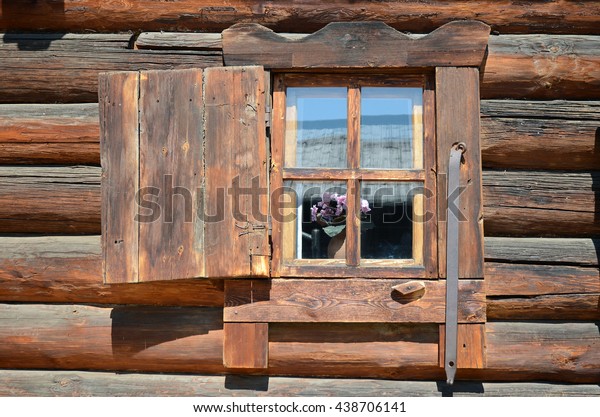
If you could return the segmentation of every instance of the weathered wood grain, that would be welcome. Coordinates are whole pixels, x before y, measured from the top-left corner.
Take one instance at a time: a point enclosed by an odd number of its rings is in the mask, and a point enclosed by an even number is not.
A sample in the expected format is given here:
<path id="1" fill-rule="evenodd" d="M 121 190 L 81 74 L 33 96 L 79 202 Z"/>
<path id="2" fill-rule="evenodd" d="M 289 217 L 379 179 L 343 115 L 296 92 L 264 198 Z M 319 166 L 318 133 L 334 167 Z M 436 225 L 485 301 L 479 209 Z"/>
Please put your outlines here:
<path id="1" fill-rule="evenodd" d="M 212 51 L 172 51 L 134 50 L 130 48 L 131 34 L 113 35 L 95 34 L 91 35 L 57 34 L 19 34 L 5 33 L 0 42 L 0 103 L 93 102 L 98 101 L 98 74 L 102 72 L 187 68 L 200 68 L 208 66 L 222 65 L 221 53 Z"/>
<path id="2" fill-rule="evenodd" d="M 0 104 L 0 164 L 99 164 L 99 139 L 98 104 L 82 104 L 49 105 L 29 104 Z"/>
<path id="3" fill-rule="evenodd" d="M 595 293 L 577 294 L 544 295 L 524 297 L 492 297 L 487 300 L 487 313 L 496 320 L 520 320 L 524 318 L 531 320 L 557 319 L 564 320 L 570 320 L 593 321 L 600 320 L 600 292 Z"/>
<path id="4" fill-rule="evenodd" d="M 490 99 L 481 101 L 481 109 L 482 123 L 489 118 L 511 118 L 534 119 L 549 119 L 572 120 L 584 121 L 595 120 L 600 116 L 600 101 L 578 101 L 564 100 L 542 101 L 512 100 L 498 100 Z"/>
<path id="5" fill-rule="evenodd" d="M 484 185 L 483 189 L 485 225 L 486 236 L 551 236 L 587 237 L 600 235 L 600 206 L 599 202 L 600 184 L 600 172 L 546 172 L 524 171 L 484 171 L 483 176 Z"/>
<path id="6" fill-rule="evenodd" d="M 213 278 L 258 277 L 269 276 L 270 249 L 268 231 L 268 163 L 265 121 L 265 72 L 261 66 L 210 68 L 205 71 L 205 159 L 206 163 L 205 194 L 205 242 L 206 276 Z"/>
<path id="7" fill-rule="evenodd" d="M 478 21 L 455 21 L 442 26 L 424 37 L 413 38 L 396 30 L 382 22 L 345 22 L 331 23 L 318 31 L 299 40 L 290 40 L 261 25 L 240 23 L 223 31 L 223 55 L 225 65 L 260 65 L 272 69 L 337 68 L 389 68 L 408 67 L 465 66 L 478 67 L 482 65 L 487 46 L 490 30 L 489 26 Z"/>
<path id="8" fill-rule="evenodd" d="M 268 334 L 269 323 L 231 323 L 225 322 L 223 330 L 223 360 L 224 366 L 228 368 L 259 369 L 264 369 L 268 368 L 269 345 Z"/>
<path id="9" fill-rule="evenodd" d="M 0 29 L 70 31 L 185 30 L 219 31 L 239 22 L 264 24 L 278 31 L 315 31 L 330 22 L 347 21 L 381 20 L 399 30 L 414 32 L 428 32 L 452 20 L 477 19 L 483 21 L 502 33 L 599 33 L 597 17 L 600 13 L 600 7 L 594 2 L 572 2 L 565 0 L 557 0 L 541 3 L 536 2 L 524 3 L 509 1 L 498 2 L 489 0 L 444 2 L 439 0 L 424 3 L 416 1 L 396 3 L 376 3 L 364 1 L 325 4 L 316 0 L 297 3 L 278 2 L 272 3 L 259 0 L 240 0 L 230 1 L 225 5 L 216 5 L 215 1 L 201 0 L 180 0 L 175 8 L 148 0 L 130 1 L 125 4 L 92 0 L 66 0 L 59 2 L 44 0 L 31 4 L 8 2 L 4 4 L 0 24 Z"/>
<path id="10" fill-rule="evenodd" d="M 487 262 L 508 263 L 573 265 L 580 266 L 598 266 L 600 255 L 600 239 L 556 238 L 551 239 L 539 238 L 515 238 L 485 237 L 485 258 Z"/>
<path id="11" fill-rule="evenodd" d="M 176 41 L 166 40 L 164 45 L 168 50 L 162 49 L 155 43 L 152 49 L 131 49 L 132 40 L 131 35 L 91 34 L 30 34 L 6 33 L 0 40 L 0 103 L 29 102 L 91 102 L 97 100 L 97 74 L 104 71 L 166 69 L 217 66 L 223 65 L 221 51 L 213 49 L 202 50 L 190 49 L 190 45 L 200 43 L 201 34 L 190 34 L 189 41 L 185 34 L 177 34 Z M 599 52 L 600 36 L 521 35 L 491 36 L 481 90 L 482 98 L 582 99 L 587 100 L 600 98 Z M 215 34 L 206 34 L 205 42 L 213 43 Z"/>
<path id="12" fill-rule="evenodd" d="M 358 397 L 434 397 L 439 396 L 468 397 L 589 397 L 600 396 L 600 387 L 596 384 L 568 384 L 529 382 L 505 383 L 455 381 L 453 388 L 445 387 L 434 381 L 401 381 L 369 379 L 311 378 L 245 376 L 210 376 L 66 371 L 1 370 L 0 375 L 0 396 L 87 397 L 157 397 L 161 396 L 190 397 L 280 397 L 313 397 L 317 396 Z"/>
<path id="13" fill-rule="evenodd" d="M 100 236 L 13 237 L 3 236 L 0 240 L 0 300 L 7 302 L 32 302 L 151 305 L 164 306 L 223 306 L 224 300 L 223 289 L 207 280 L 182 280 L 175 282 L 163 282 L 117 285 L 119 284 L 105 285 L 102 281 L 102 265 Z"/>
<path id="14" fill-rule="evenodd" d="M 13 369 L 112 370 L 167 372 L 222 373 L 223 326 L 220 308 L 151 308 L 128 306 L 110 308 L 76 305 L 31 305 L 1 304 L 0 309 L 0 360 L 4 367 Z M 274 375 L 372 377 L 394 379 L 441 379 L 443 371 L 438 365 L 438 325 L 415 326 L 390 324 L 271 324 L 269 330 L 270 356 L 267 374 Z M 572 323 L 499 322 L 486 324 L 487 354 L 487 370 L 463 370 L 459 378 L 494 380 L 555 380 L 569 382 L 600 382 L 600 336 L 596 323 Z"/>
<path id="15" fill-rule="evenodd" d="M 43 167 L 1 166 L 0 171 L 0 233 L 38 233 L 61 234 L 100 234 L 100 168 L 75 166 L 71 167 Z"/>
<path id="16" fill-rule="evenodd" d="M 556 108 L 550 107 L 551 102 L 543 102 L 538 106 L 532 106 L 532 102 L 524 103 L 522 109 L 514 108 L 519 102 L 511 101 L 503 102 L 507 108 L 506 112 L 497 112 L 485 105 L 496 106 L 496 101 L 483 101 L 481 127 L 483 168 L 523 169 L 584 170 L 596 170 L 600 165 L 600 125 L 597 121 L 598 113 L 594 111 L 594 106 L 579 102 L 565 104 L 557 103 Z M 565 115 L 555 114 L 562 110 L 569 113 Z"/>
<path id="17" fill-rule="evenodd" d="M 204 110 L 202 70 L 191 69 L 172 71 L 146 71 L 140 73 L 139 120 L 139 181 L 141 206 L 146 210 L 139 210 L 136 216 L 131 218 L 139 229 L 138 257 L 139 261 L 139 282 L 195 278 L 204 276 L 204 225 L 201 218 L 204 192 L 202 185 L 204 176 Z"/>
<path id="18" fill-rule="evenodd" d="M 136 72 L 102 73 L 99 77 L 100 132 L 101 160 L 102 164 L 101 211 L 103 270 L 104 283 L 139 282 L 139 224 L 135 220 L 137 213 L 137 194 L 140 188 L 140 134 L 139 113 L 140 75 Z"/>
<path id="19" fill-rule="evenodd" d="M 174 308 L 120 306 L 112 308 L 103 308 L 79 305 L 1 305 L 0 310 L 0 338 L 5 340 L 4 348 L 0 353 L 0 362 L 5 367 L 29 368 L 90 369 L 135 369 L 142 372 L 151 370 L 176 372 L 183 371 L 214 373 L 223 372 L 222 357 L 222 308 L 212 308 L 172 307 Z"/>
<path id="20" fill-rule="evenodd" d="M 210 33 L 166 32 L 142 32 L 135 40 L 135 49 L 151 49 L 166 50 L 170 49 L 193 50 L 207 50 L 222 51 L 222 38 L 221 33 Z"/>
<path id="21" fill-rule="evenodd" d="M 446 277 L 446 250 L 448 207 L 456 207 L 453 213 L 458 219 L 459 245 L 459 278 L 483 278 L 483 240 L 484 234 L 482 213 L 483 209 L 481 161 L 479 131 L 479 71 L 474 68 L 443 68 L 436 68 L 436 84 L 437 174 L 438 262 L 440 276 Z M 452 146 L 462 141 L 467 146 L 460 165 L 460 177 L 459 190 L 464 190 L 460 195 L 460 203 L 456 204 L 459 195 L 448 196 L 449 166 L 449 157 Z"/>
<path id="22" fill-rule="evenodd" d="M 534 370 L 543 372 L 548 380 L 568 379 L 577 375 L 587 375 L 590 381 L 600 382 L 600 356 L 598 323 L 523 323 L 499 322 L 486 325 L 486 336 L 488 349 L 487 364 L 490 374 L 500 375 L 499 369 L 512 368 L 514 376 L 519 375 L 524 380 L 528 380 Z"/>
<path id="23" fill-rule="evenodd" d="M 482 100 L 481 109 L 483 117 L 481 121 L 482 133 L 482 155 L 484 167 L 507 168 L 580 170 L 595 170 L 600 164 L 600 127 L 597 122 L 600 114 L 600 102 L 594 101 L 583 102 L 561 101 L 535 101 Z"/>
<path id="24" fill-rule="evenodd" d="M 521 296 L 528 297 L 543 295 L 562 294 L 560 295 L 593 293 L 600 293 L 600 272 L 597 267 L 587 267 L 555 265 L 532 265 L 513 263 L 485 262 L 486 296 Z"/>
<path id="25" fill-rule="evenodd" d="M 370 280 L 348 279 L 342 280 L 326 279 L 318 280 L 284 279 L 276 279 L 268 282 L 262 281 L 227 281 L 225 285 L 225 301 L 224 320 L 235 322 L 316 322 L 322 321 L 346 323 L 406 322 L 419 323 L 443 323 L 445 319 L 445 281 L 423 281 L 425 288 L 421 291 L 404 296 L 391 288 L 408 280 Z M 462 280 L 459 287 L 459 307 L 458 318 L 461 323 L 475 323 L 485 321 L 485 295 L 483 291 L 483 281 L 472 280 Z"/>
<path id="26" fill-rule="evenodd" d="M 598 50 L 599 37 L 565 36 L 527 35 L 518 36 L 508 35 L 495 37 L 490 46 L 490 54 L 485 66 L 482 87 L 482 98 L 500 98 L 507 97 L 507 88 L 510 84 L 511 98 L 560 99 L 569 98 L 598 99 L 600 68 L 600 57 Z"/>

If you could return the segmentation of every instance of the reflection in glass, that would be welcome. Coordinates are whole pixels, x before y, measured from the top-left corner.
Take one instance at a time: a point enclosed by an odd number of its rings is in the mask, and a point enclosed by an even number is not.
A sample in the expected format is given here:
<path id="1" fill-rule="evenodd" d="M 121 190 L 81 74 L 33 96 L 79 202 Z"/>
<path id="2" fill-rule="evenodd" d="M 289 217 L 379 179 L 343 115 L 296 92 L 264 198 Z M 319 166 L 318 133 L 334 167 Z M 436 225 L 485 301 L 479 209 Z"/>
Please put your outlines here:
<path id="1" fill-rule="evenodd" d="M 284 259 L 319 259 L 336 258 L 332 252 L 333 247 L 337 241 L 341 245 L 345 243 L 346 210 L 345 206 L 346 186 L 345 182 L 328 182 L 284 181 L 284 187 L 292 198 L 287 201 L 295 201 L 296 211 L 301 216 L 294 216 L 296 221 L 284 222 L 283 228 L 284 245 L 283 249 Z M 337 250 L 337 258 L 345 259 L 345 251 Z"/>
<path id="2" fill-rule="evenodd" d="M 422 168 L 423 129 L 422 124 L 422 88 L 381 87 L 362 87 L 361 92 L 361 121 L 360 130 L 361 152 L 361 168 L 399 169 Z"/>
<path id="3" fill-rule="evenodd" d="M 371 210 L 361 219 L 361 259 L 415 259 L 416 263 L 419 263 L 421 256 L 413 252 L 413 247 L 422 247 L 417 240 L 422 240 L 422 219 L 416 217 L 415 213 L 422 213 L 423 191 L 422 183 L 414 182 L 409 183 L 364 181 L 361 185 L 361 198 L 369 202 Z"/>
<path id="4" fill-rule="evenodd" d="M 343 87 L 288 87 L 286 95 L 285 163 L 285 167 L 332 168 L 347 168 L 347 89 Z"/>

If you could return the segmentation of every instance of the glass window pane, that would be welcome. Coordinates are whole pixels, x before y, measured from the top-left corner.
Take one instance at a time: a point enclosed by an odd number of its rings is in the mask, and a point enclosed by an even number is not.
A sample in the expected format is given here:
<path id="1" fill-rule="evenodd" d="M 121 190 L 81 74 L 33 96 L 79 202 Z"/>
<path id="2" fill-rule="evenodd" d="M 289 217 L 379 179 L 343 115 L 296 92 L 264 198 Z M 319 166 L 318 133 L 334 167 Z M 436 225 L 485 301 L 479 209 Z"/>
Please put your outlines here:
<path id="1" fill-rule="evenodd" d="M 286 94 L 286 106 L 285 145 L 284 150 L 286 167 L 329 168 L 347 168 L 347 91 L 346 87 L 289 87 Z"/>
<path id="2" fill-rule="evenodd" d="M 360 130 L 361 152 L 361 167 L 366 168 L 397 169 L 421 169 L 423 162 L 422 88 L 382 87 L 362 87 L 361 92 L 361 123 Z"/>
<path id="3" fill-rule="evenodd" d="M 294 259 L 345 259 L 345 238 L 346 208 L 345 204 L 346 188 L 345 182 L 326 182 L 284 181 L 284 187 L 290 196 L 290 207 L 295 206 L 295 213 L 301 212 L 301 216 L 293 216 L 292 220 L 283 223 L 283 258 L 287 260 Z"/>
<path id="4" fill-rule="evenodd" d="M 363 207 L 361 221 L 361 259 L 415 259 L 416 263 L 422 263 L 422 220 L 419 215 L 423 213 L 423 184 L 418 182 L 386 182 L 364 181 L 361 185 L 361 199 Z M 413 248 L 417 248 L 418 254 Z"/>

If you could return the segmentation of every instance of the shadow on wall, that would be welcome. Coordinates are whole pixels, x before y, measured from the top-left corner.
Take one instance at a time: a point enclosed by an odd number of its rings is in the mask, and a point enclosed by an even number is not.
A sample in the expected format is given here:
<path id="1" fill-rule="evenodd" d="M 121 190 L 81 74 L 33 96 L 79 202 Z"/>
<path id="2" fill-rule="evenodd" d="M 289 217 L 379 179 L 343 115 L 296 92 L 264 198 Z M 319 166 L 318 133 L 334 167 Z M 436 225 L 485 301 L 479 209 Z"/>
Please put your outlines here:
<path id="1" fill-rule="evenodd" d="M 114 308 L 111 313 L 112 325 L 111 337 L 113 356 L 130 357 L 154 346 L 173 341 L 193 336 L 207 334 L 212 331 L 222 330 L 223 326 L 222 319 L 222 308 L 168 307 L 159 307 L 123 306 Z"/>
<path id="2" fill-rule="evenodd" d="M 61 23 L 64 19 L 64 0 L 1 0 L 0 11 L 0 31 L 5 32 L 3 36 L 3 41 L 5 44 L 16 43 L 19 50 L 27 50 L 32 51 L 47 50 L 53 41 L 64 37 L 64 33 L 46 33 L 24 34 L 19 32 L 23 30 L 21 26 L 21 22 L 29 20 L 33 16 L 42 16 L 38 30 L 42 31 L 46 30 L 50 30 L 54 27 L 60 27 Z"/>

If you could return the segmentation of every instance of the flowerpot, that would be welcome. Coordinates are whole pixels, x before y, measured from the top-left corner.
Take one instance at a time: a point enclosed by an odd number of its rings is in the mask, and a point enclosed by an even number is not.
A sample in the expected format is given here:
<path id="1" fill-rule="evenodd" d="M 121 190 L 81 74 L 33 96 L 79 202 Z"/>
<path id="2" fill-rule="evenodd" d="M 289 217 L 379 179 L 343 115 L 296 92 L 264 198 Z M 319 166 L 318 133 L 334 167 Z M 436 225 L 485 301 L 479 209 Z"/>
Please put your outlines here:
<path id="1" fill-rule="evenodd" d="M 345 259 L 346 237 L 346 230 L 343 230 L 338 234 L 332 237 L 329 243 L 327 252 L 328 254 L 328 258 L 333 259 Z"/>

